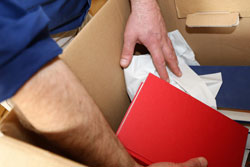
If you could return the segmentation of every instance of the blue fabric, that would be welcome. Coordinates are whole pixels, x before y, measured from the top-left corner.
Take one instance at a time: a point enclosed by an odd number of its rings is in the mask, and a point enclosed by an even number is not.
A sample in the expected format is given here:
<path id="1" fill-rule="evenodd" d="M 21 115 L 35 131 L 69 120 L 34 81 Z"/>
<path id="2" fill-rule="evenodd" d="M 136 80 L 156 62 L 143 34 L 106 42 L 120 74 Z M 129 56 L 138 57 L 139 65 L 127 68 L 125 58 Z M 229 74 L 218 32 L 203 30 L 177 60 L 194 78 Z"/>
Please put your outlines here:
<path id="1" fill-rule="evenodd" d="M 0 78 L 0 101 L 2 101 L 13 96 L 18 89 L 35 73 L 48 62 L 59 55 L 62 51 L 60 47 L 50 38 L 50 33 L 55 33 L 70 30 L 80 26 L 90 6 L 90 0 L 1 0 L 0 3 Z"/>
<path id="2" fill-rule="evenodd" d="M 21 7 L 26 10 L 29 11 L 34 9 L 34 7 L 41 6 L 44 12 L 49 18 L 50 19 L 48 27 L 49 27 L 50 33 L 54 34 L 59 32 L 71 30 L 76 28 L 80 26 L 82 23 L 89 9 L 91 4 L 91 0 L 15 0 L 18 1 Z"/>
<path id="3" fill-rule="evenodd" d="M 222 108 L 237 109 L 246 110 L 250 110 L 250 66 L 191 66 L 192 69 L 199 75 L 214 73 L 220 72 L 222 73 L 222 77 L 223 83 L 219 92 L 216 98 L 217 104 L 218 107 Z"/>

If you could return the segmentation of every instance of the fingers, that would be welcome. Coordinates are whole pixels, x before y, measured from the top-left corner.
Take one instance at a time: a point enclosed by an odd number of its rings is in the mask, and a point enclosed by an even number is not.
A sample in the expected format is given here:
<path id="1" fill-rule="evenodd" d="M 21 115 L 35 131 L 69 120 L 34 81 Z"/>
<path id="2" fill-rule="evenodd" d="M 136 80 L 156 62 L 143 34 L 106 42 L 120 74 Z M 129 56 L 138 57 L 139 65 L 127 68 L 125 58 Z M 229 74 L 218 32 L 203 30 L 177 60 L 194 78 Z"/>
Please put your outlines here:
<path id="1" fill-rule="evenodd" d="M 166 70 L 166 64 L 175 75 L 180 77 L 182 74 L 180 69 L 178 65 L 178 61 L 174 50 L 171 42 L 169 38 L 167 37 L 165 38 L 160 40 L 156 38 L 158 40 L 153 40 L 149 42 L 145 43 L 145 45 L 148 49 L 151 54 L 153 61 L 154 64 L 161 78 L 169 82 L 169 79 L 168 74 Z"/>
<path id="2" fill-rule="evenodd" d="M 207 167 L 208 163 L 206 159 L 202 157 L 198 157 L 200 158 L 195 158 L 191 159 L 188 161 L 184 163 L 182 163 L 182 166 L 189 167 Z"/>
<path id="3" fill-rule="evenodd" d="M 179 70 L 178 61 L 176 55 L 171 42 L 169 38 L 167 36 L 166 39 L 164 42 L 165 44 L 163 46 L 163 50 L 162 48 L 164 55 L 164 57 L 166 61 L 168 66 L 170 69 L 176 76 L 181 77 L 182 74 L 180 68 Z"/>
<path id="4" fill-rule="evenodd" d="M 151 45 L 146 46 L 151 54 L 153 61 L 153 62 L 155 66 L 157 71 L 162 79 L 167 81 L 168 83 L 169 81 L 169 79 L 168 74 L 166 69 L 166 65 L 163 53 L 161 48 L 159 44 L 158 46 L 158 43 L 151 43 Z"/>
<path id="5" fill-rule="evenodd" d="M 135 35 L 133 36 L 134 35 L 130 36 L 132 35 L 126 35 L 126 34 L 125 32 L 124 38 L 124 42 L 122 54 L 120 61 L 120 63 L 121 67 L 126 68 L 130 63 L 131 62 L 134 51 L 134 50 L 136 43 L 137 40 Z"/>

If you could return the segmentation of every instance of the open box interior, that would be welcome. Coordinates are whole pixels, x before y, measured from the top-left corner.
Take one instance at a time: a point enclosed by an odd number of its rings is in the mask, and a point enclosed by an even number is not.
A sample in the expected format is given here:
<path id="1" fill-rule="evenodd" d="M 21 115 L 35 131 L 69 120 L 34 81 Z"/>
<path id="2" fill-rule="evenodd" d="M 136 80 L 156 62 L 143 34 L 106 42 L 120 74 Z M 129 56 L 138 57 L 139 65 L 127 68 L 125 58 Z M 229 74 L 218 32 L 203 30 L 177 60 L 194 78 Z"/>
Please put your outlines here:
<path id="1" fill-rule="evenodd" d="M 128 17 L 130 13 L 130 5 L 128 0 L 109 0 L 105 5 L 85 27 L 81 31 L 66 49 L 60 57 L 70 68 L 78 78 L 101 110 L 114 131 L 116 131 L 130 103 L 126 90 L 123 71 L 119 64 L 123 43 L 123 34 Z M 250 65 L 250 18 L 241 16 L 239 25 L 232 27 L 187 28 L 185 18 L 178 18 L 175 0 L 159 0 L 160 7 L 169 32 L 178 29 L 186 40 L 195 53 L 197 61 L 202 65 Z M 40 139 L 35 138 L 21 137 L 23 133 L 24 129 L 16 128 L 18 135 L 11 133 L 12 129 L 8 130 L 9 121 L 17 121 L 17 119 L 11 119 L 2 123 L 1 128 L 5 127 L 5 134 L 35 145 L 32 141 Z M 146 49 L 137 45 L 135 52 L 144 53 Z M 21 126 L 19 124 L 13 125 L 14 126 Z M 15 146 L 13 150 L 15 153 Z"/>

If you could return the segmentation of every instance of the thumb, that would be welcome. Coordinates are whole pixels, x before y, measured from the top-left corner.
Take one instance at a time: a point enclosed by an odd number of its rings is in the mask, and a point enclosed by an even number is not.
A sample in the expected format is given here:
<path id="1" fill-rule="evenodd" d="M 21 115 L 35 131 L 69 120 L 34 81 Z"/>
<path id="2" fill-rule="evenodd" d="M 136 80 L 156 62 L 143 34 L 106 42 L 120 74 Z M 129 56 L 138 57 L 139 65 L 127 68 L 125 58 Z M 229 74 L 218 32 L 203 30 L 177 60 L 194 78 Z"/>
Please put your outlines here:
<path id="1" fill-rule="evenodd" d="M 206 159 L 203 157 L 198 157 L 200 158 L 195 158 L 191 159 L 184 163 L 182 163 L 183 166 L 188 167 L 207 167 L 208 163 Z"/>
<path id="2" fill-rule="evenodd" d="M 128 66 L 130 63 L 131 62 L 134 51 L 134 50 L 136 43 L 136 37 L 134 36 L 131 38 L 127 38 L 126 35 L 124 38 L 124 42 L 122 54 L 120 61 L 120 63 L 121 67 L 125 68 L 128 67 Z"/>

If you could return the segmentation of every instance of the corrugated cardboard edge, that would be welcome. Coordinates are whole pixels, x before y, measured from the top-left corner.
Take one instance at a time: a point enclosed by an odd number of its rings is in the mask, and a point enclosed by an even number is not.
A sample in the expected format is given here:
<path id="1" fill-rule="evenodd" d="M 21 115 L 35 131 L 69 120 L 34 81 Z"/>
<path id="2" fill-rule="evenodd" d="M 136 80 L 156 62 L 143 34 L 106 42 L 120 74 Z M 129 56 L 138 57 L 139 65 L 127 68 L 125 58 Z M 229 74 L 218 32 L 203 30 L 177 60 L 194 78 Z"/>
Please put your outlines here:
<path id="1" fill-rule="evenodd" d="M 235 13 L 225 12 L 198 12 L 200 13 L 196 13 L 187 15 L 186 24 L 189 27 L 233 27 L 239 25 L 239 13 L 233 12 Z"/>

